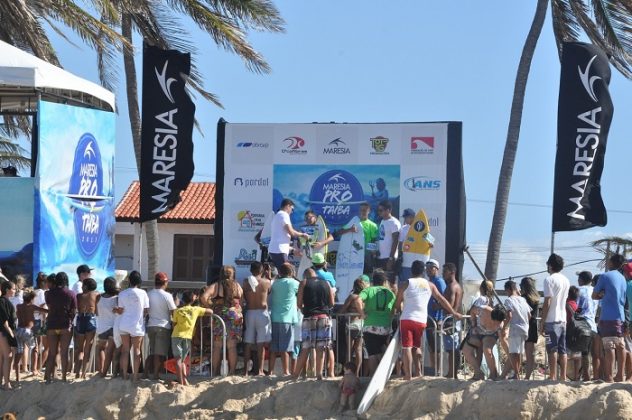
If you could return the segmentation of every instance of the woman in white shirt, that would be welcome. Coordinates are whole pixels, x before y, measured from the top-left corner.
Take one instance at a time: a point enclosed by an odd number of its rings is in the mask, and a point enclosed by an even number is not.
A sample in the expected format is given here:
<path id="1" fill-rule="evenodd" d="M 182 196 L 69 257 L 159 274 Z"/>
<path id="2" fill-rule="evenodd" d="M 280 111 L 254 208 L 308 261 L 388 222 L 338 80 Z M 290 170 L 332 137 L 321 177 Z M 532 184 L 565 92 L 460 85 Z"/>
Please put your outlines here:
<path id="1" fill-rule="evenodd" d="M 116 285 L 116 280 L 112 277 L 107 277 L 104 281 L 104 293 L 99 296 L 97 302 L 97 325 L 96 334 L 98 339 L 97 344 L 97 370 L 103 378 L 106 376 L 115 352 L 116 348 L 113 337 L 113 329 L 115 320 L 118 315 L 113 311 L 118 305 L 118 295 L 119 291 Z"/>
<path id="2" fill-rule="evenodd" d="M 145 334 L 144 317 L 148 313 L 149 305 L 149 300 L 146 292 L 140 288 L 142 281 L 139 271 L 132 271 L 129 275 L 129 281 L 130 287 L 119 294 L 118 299 L 118 306 L 114 311 L 119 314 L 119 329 L 122 343 L 121 347 L 120 364 L 121 372 L 123 379 L 128 379 L 129 352 L 131 347 L 134 355 L 133 366 L 133 376 L 132 378 L 135 383 L 138 379 L 138 373 L 141 360 L 141 351 L 142 341 Z"/>

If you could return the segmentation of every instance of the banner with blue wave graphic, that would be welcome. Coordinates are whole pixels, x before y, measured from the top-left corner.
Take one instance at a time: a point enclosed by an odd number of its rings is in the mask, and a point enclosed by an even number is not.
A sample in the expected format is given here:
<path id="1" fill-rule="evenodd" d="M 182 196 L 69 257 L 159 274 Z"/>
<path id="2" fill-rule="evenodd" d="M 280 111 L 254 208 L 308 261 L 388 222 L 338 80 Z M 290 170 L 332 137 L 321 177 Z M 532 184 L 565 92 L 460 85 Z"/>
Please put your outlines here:
<path id="1" fill-rule="evenodd" d="M 113 244 L 115 227 L 114 208 L 114 187 L 115 113 L 41 101 L 39 105 L 39 154 L 36 172 L 34 232 L 34 271 L 54 272 L 66 271 L 72 279 L 78 265 L 87 264 L 93 269 L 92 275 L 101 289 L 103 279 L 114 274 L 114 248 Z"/>

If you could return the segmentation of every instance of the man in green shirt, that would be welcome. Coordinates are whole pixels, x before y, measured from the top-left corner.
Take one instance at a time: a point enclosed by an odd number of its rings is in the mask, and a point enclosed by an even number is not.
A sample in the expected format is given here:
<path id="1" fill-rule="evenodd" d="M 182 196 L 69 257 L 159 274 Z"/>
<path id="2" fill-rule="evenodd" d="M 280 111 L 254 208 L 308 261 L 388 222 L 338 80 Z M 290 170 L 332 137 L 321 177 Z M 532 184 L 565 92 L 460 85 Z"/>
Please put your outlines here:
<path id="1" fill-rule="evenodd" d="M 364 342 L 369 356 L 369 364 L 370 376 L 374 373 L 379 363 L 382 356 L 383 350 L 386 345 L 392 329 L 391 325 L 392 317 L 391 312 L 396 299 L 395 294 L 385 285 L 387 281 L 386 273 L 382 270 L 378 269 L 373 273 L 373 286 L 362 290 L 359 296 L 361 302 L 361 317 L 364 318 L 363 335 Z"/>
<path id="2" fill-rule="evenodd" d="M 374 262 L 377 250 L 378 230 L 378 225 L 369 218 L 371 208 L 369 202 L 364 202 L 360 204 L 359 213 L 360 223 L 363 229 L 365 245 L 364 274 L 369 274 L 373 272 Z M 348 228 L 344 228 L 337 231 L 336 233 L 340 235 L 357 231 L 355 225 Z"/>

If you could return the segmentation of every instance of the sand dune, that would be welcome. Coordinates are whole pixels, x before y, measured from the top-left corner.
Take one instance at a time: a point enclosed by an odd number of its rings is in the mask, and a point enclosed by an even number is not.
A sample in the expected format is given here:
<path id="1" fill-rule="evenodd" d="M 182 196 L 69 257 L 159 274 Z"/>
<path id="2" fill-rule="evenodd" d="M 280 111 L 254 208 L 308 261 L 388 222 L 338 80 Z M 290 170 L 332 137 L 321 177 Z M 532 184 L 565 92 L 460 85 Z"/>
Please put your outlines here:
<path id="1" fill-rule="evenodd" d="M 160 383 L 142 381 L 138 387 L 119 379 L 93 379 L 69 384 L 55 383 L 48 386 L 37 382 L 26 382 L 20 390 L 0 393 L 0 413 L 5 411 L 16 412 L 20 419 L 54 418 L 75 419 L 205 419 L 209 418 L 228 419 L 298 418 L 309 419 L 338 418 L 355 418 L 355 412 L 349 411 L 339 414 L 337 410 L 338 382 L 309 380 L 296 382 L 273 378 L 246 379 L 238 376 L 210 381 L 201 381 L 188 387 L 171 389 Z M 489 382 L 455 381 L 431 378 L 414 380 L 408 383 L 400 380 L 391 381 L 384 393 L 380 395 L 367 415 L 370 419 L 393 418 L 415 418 L 430 419 L 449 418 L 468 419 L 511 418 L 534 419 L 567 418 L 579 419 L 588 418 L 632 418 L 632 384 L 571 384 L 547 383 L 542 381 L 522 382 L 511 381 Z"/>

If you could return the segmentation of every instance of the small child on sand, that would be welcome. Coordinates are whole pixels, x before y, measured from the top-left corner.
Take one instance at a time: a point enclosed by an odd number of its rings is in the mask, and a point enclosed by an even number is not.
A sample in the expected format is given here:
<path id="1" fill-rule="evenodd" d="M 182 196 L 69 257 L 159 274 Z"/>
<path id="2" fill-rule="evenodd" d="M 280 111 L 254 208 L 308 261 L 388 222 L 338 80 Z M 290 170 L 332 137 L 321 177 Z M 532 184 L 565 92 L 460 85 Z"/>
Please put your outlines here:
<path id="1" fill-rule="evenodd" d="M 183 306 L 175 310 L 173 314 L 173 329 L 171 341 L 173 355 L 176 360 L 176 368 L 178 379 L 180 385 L 188 385 L 186 371 L 184 361 L 189 353 L 191 348 L 191 343 L 197 318 L 201 316 L 214 314 L 212 309 L 205 308 L 198 306 L 192 306 L 197 297 L 192 291 L 185 291 L 182 296 Z"/>
<path id="2" fill-rule="evenodd" d="M 18 327 L 16 332 L 17 346 L 17 354 L 14 360 L 14 367 L 18 385 L 20 381 L 20 373 L 26 372 L 27 363 L 27 359 L 30 350 L 35 350 L 36 344 L 33 329 L 35 321 L 34 313 L 37 307 L 32 303 L 35 295 L 32 289 L 25 289 L 23 296 L 23 303 L 17 304 L 17 309 Z M 34 366 L 37 366 L 37 350 L 34 353 Z"/>
<path id="3" fill-rule="evenodd" d="M 344 375 L 340 383 L 340 388 L 341 390 L 339 412 L 343 412 L 348 402 L 349 409 L 355 409 L 355 393 L 359 390 L 360 382 L 356 372 L 356 365 L 352 362 L 347 362 L 344 367 Z"/>

